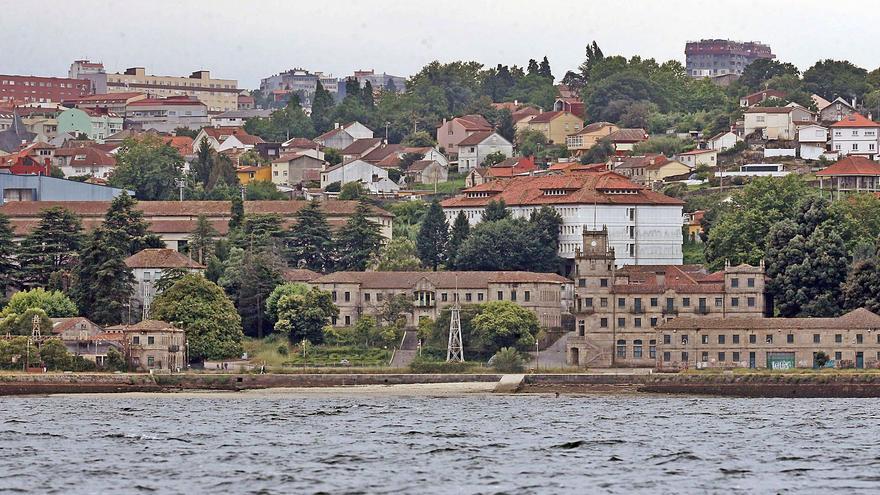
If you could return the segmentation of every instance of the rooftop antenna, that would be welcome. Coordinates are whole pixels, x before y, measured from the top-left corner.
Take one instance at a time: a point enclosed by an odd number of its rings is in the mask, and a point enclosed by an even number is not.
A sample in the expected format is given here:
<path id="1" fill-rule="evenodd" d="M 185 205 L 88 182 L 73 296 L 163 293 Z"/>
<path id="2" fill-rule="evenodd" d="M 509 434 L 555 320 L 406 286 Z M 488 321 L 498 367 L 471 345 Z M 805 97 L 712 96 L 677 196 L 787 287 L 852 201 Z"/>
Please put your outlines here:
<path id="1" fill-rule="evenodd" d="M 454 302 L 451 310 L 449 336 L 447 352 L 447 358 L 446 362 L 464 362 L 460 315 L 460 310 L 458 288 L 458 277 L 456 274 L 456 289 L 454 295 Z"/>

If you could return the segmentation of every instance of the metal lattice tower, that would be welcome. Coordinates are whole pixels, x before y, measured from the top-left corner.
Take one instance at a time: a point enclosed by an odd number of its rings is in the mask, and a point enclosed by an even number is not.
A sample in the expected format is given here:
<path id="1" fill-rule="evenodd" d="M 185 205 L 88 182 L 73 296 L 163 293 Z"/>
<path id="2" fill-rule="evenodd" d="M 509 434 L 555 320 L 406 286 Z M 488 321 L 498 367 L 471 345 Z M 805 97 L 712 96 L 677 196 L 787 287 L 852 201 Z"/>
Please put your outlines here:
<path id="1" fill-rule="evenodd" d="M 451 310 L 449 336 L 447 354 L 447 362 L 457 361 L 464 362 L 463 347 L 460 316 L 460 306 L 458 302 L 458 292 L 456 283 L 456 291 L 454 295 L 455 300 Z"/>
<path id="2" fill-rule="evenodd" d="M 31 340 L 35 342 L 39 342 L 42 340 L 41 335 L 41 323 L 39 315 L 34 315 L 32 319 L 32 331 Z"/>

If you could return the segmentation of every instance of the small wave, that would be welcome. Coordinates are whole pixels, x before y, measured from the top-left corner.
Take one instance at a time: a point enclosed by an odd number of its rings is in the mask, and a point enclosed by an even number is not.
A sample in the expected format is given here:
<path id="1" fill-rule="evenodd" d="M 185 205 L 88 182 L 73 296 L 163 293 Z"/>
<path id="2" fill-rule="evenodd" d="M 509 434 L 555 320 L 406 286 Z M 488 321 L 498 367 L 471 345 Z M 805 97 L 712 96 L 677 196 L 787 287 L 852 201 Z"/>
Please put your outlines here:
<path id="1" fill-rule="evenodd" d="M 560 449 L 575 449 L 587 444 L 587 440 L 579 440 L 575 441 L 567 442 L 554 446 L 553 448 Z"/>
<path id="2" fill-rule="evenodd" d="M 621 462 L 624 460 L 616 456 L 612 456 L 607 460 L 614 462 Z"/>
<path id="3" fill-rule="evenodd" d="M 751 470 L 745 469 L 737 469 L 719 468 L 720 472 L 726 475 L 730 475 L 745 474 L 751 473 Z"/>

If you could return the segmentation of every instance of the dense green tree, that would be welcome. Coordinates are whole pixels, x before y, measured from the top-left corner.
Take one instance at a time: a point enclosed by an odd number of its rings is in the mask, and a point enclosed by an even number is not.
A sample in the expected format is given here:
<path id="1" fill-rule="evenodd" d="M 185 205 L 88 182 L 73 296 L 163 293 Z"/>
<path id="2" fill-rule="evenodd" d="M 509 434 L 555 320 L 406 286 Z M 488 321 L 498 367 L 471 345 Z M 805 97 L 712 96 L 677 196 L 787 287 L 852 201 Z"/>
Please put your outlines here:
<path id="1" fill-rule="evenodd" d="M 244 221 L 245 216 L 243 200 L 239 196 L 234 196 L 231 201 L 231 215 L 228 223 L 228 227 L 230 234 L 239 229 L 240 229 Z"/>
<path id="2" fill-rule="evenodd" d="M 297 343 L 306 340 L 317 345 L 324 341 L 324 327 L 331 323 L 339 314 L 338 308 L 332 303 L 331 293 L 314 288 L 304 292 L 298 291 L 281 295 L 277 302 L 277 321 L 274 328 L 276 332 L 286 335 L 290 342 Z"/>
<path id="3" fill-rule="evenodd" d="M 329 165 L 336 165 L 342 162 L 342 155 L 340 151 L 334 148 L 324 148 L 324 155 L 325 161 L 327 161 Z"/>
<path id="4" fill-rule="evenodd" d="M 404 294 L 395 294 L 385 300 L 382 305 L 379 315 L 381 321 L 388 325 L 394 325 L 399 324 L 401 320 L 405 320 L 405 315 L 413 315 L 414 306 L 411 298 Z"/>
<path id="5" fill-rule="evenodd" d="M 290 266 L 305 268 L 320 272 L 327 272 L 332 268 L 333 258 L 332 252 L 333 246 L 332 236 L 329 225 L 318 201 L 314 200 L 297 212 L 296 221 L 289 229 L 285 237 L 285 258 Z"/>
<path id="6" fill-rule="evenodd" d="M 783 219 L 773 225 L 768 234 L 766 253 L 767 274 L 770 278 L 767 288 L 780 315 L 785 317 L 806 316 L 829 317 L 839 315 L 843 299 L 841 287 L 847 276 L 848 256 L 843 239 L 836 231 L 830 217 L 827 200 L 809 197 L 798 203 L 794 218 Z"/>
<path id="7" fill-rule="evenodd" d="M 0 367 L 11 370 L 22 370 L 26 364 L 31 364 L 40 363 L 39 350 L 35 345 L 30 345 L 28 337 L 24 336 L 18 336 L 8 340 L 0 340 Z"/>
<path id="8" fill-rule="evenodd" d="M 445 258 L 446 243 L 448 242 L 448 225 L 442 208 L 437 200 L 434 200 L 429 207 L 427 212 L 424 216 L 416 243 L 418 255 L 421 260 L 423 265 L 436 271 L 439 265 L 443 263 Z"/>
<path id="9" fill-rule="evenodd" d="M 756 178 L 741 190 L 732 195 L 730 203 L 712 227 L 705 248 L 705 254 L 709 269 L 716 270 L 723 268 L 725 261 L 735 264 L 746 263 L 757 265 L 763 257 L 767 237 L 771 226 L 781 220 L 794 217 L 798 202 L 810 193 L 806 183 L 796 173 L 781 179 L 775 178 Z"/>
<path id="10" fill-rule="evenodd" d="M 21 335 L 31 336 L 33 329 L 33 322 L 36 316 L 40 327 L 41 334 L 50 336 L 52 327 L 52 322 L 45 311 L 38 307 L 31 307 L 20 313 L 5 313 L 0 321 L 0 334 Z"/>
<path id="11" fill-rule="evenodd" d="M 470 225 L 468 220 L 463 211 L 459 211 L 450 230 L 449 240 L 446 247 L 447 268 L 452 269 L 456 269 L 456 257 L 461 246 L 468 237 L 470 233 Z"/>
<path id="12" fill-rule="evenodd" d="M 124 309 L 128 307 L 135 280 L 132 270 L 126 265 L 125 260 L 129 255 L 126 250 L 131 241 L 122 230 L 112 230 L 106 226 L 101 226 L 93 231 L 89 237 L 80 256 L 80 261 L 74 273 L 72 296 L 83 315 L 100 324 L 110 325 L 122 323 Z"/>
<path id="13" fill-rule="evenodd" d="M 156 280 L 155 287 L 156 293 L 161 293 L 174 285 L 179 280 L 191 272 L 188 269 L 180 267 L 172 267 L 174 268 L 163 269 L 160 277 Z"/>
<path id="14" fill-rule="evenodd" d="M 408 153 L 404 153 L 400 159 L 399 168 L 402 172 L 408 170 L 411 165 L 417 161 L 424 159 L 424 154 L 416 152 L 410 152 Z"/>
<path id="15" fill-rule="evenodd" d="M 294 137 L 300 137 L 311 138 L 315 136 L 315 129 L 311 120 L 302 109 L 300 97 L 296 93 L 291 93 L 286 106 L 272 112 L 269 118 L 253 118 L 246 121 L 244 128 L 246 132 L 256 135 L 267 141 L 276 142 L 282 142 Z"/>
<path id="16" fill-rule="evenodd" d="M 238 232 L 233 237 L 234 244 L 241 248 L 256 249 L 266 249 L 273 250 L 277 248 L 284 235 L 283 222 L 280 216 L 276 214 L 247 214 Z"/>
<path id="17" fill-rule="evenodd" d="M 18 257 L 20 265 L 21 284 L 25 287 L 48 287 L 52 274 L 59 273 L 65 280 L 74 265 L 83 239 L 81 222 L 77 215 L 62 207 L 52 207 L 41 211 L 39 224 L 23 239 Z"/>
<path id="18" fill-rule="evenodd" d="M 563 219 L 555 209 L 546 205 L 531 213 L 529 221 L 540 243 L 551 247 L 554 251 L 558 250 L 559 244 L 559 235 L 563 221 Z"/>
<path id="19" fill-rule="evenodd" d="M 149 224 L 143 219 L 143 212 L 136 208 L 137 201 L 124 192 L 118 196 L 114 198 L 106 214 L 102 227 L 110 231 L 118 232 L 121 237 L 121 241 L 126 243 L 119 246 L 127 256 L 131 255 L 145 248 L 165 248 L 164 242 L 157 236 L 149 232 Z"/>
<path id="20" fill-rule="evenodd" d="M 246 197 L 249 201 L 272 200 L 283 200 L 290 199 L 288 195 L 280 191 L 274 183 L 269 180 L 254 180 L 247 183 L 245 191 Z"/>
<path id="21" fill-rule="evenodd" d="M 842 288 L 845 309 L 850 310 L 864 308 L 880 315 L 880 264 L 875 256 L 855 262 Z"/>
<path id="22" fill-rule="evenodd" d="M 311 114 L 311 120 L 316 133 L 321 134 L 331 129 L 333 125 L 332 119 L 332 115 L 334 104 L 333 98 L 329 91 L 325 89 L 320 81 L 317 81 L 316 88 L 312 99 Z"/>
<path id="23" fill-rule="evenodd" d="M 523 219 L 506 218 L 498 221 L 485 221 L 475 226 L 458 250 L 455 261 L 455 268 L 460 270 L 477 271 L 516 270 L 543 272 L 551 272 L 557 269 L 557 254 L 554 247 L 542 244 L 533 225 Z"/>
<path id="24" fill-rule="evenodd" d="M 500 348 L 509 347 L 523 351 L 527 351 L 533 347 L 539 327 L 537 316 L 531 311 L 508 301 L 493 301 L 483 305 L 479 314 L 472 319 L 473 331 L 472 341 L 467 345 L 477 350 L 480 355 L 494 355 Z"/>
<path id="25" fill-rule="evenodd" d="M 600 139 L 585 153 L 580 157 L 580 163 L 584 164 L 603 163 L 607 162 L 608 159 L 615 154 L 615 149 L 613 144 L 607 139 Z"/>
<path id="26" fill-rule="evenodd" d="M 177 281 L 174 285 L 157 296 L 151 306 L 151 318 L 180 324 L 186 333 L 188 354 L 191 361 L 199 361 L 207 359 L 221 359 L 237 357 L 242 353 L 241 341 L 243 337 L 241 319 L 234 306 L 220 287 L 197 274 L 189 274 Z"/>
<path id="27" fill-rule="evenodd" d="M 585 52 L 586 56 L 584 61 L 579 68 L 582 83 L 582 87 L 588 84 L 594 67 L 604 59 L 604 55 L 595 40 L 591 44 L 586 46 Z"/>
<path id="28" fill-rule="evenodd" d="M 405 237 L 395 237 L 381 248 L 374 264 L 373 269 L 377 271 L 418 271 L 422 269 L 422 263 L 418 256 L 416 244 L 415 242 Z"/>
<path id="29" fill-rule="evenodd" d="M 431 147 L 436 146 L 437 143 L 432 135 L 425 131 L 416 131 L 416 132 L 408 134 L 401 143 L 405 146 L 412 147 Z"/>
<path id="30" fill-rule="evenodd" d="M 543 77 L 550 79 L 552 81 L 554 78 L 552 74 L 548 59 L 545 55 L 539 65 L 538 74 Z"/>
<path id="31" fill-rule="evenodd" d="M 194 140 L 199 133 L 199 129 L 194 129 L 187 127 L 176 127 L 173 132 L 175 136 L 182 137 L 188 137 Z"/>
<path id="32" fill-rule="evenodd" d="M 360 181 L 351 181 L 353 182 L 348 182 L 341 186 L 340 193 L 338 199 L 341 200 L 358 200 L 366 196 L 363 186 Z"/>
<path id="33" fill-rule="evenodd" d="M 72 363 L 72 358 L 63 342 L 57 338 L 51 338 L 42 343 L 39 350 L 40 360 L 47 369 L 55 371 L 67 369 Z"/>
<path id="34" fill-rule="evenodd" d="M 117 153 L 116 158 L 116 166 L 109 182 L 112 186 L 133 190 L 136 197 L 142 200 L 163 200 L 172 199 L 177 196 L 177 187 L 174 180 L 181 178 L 184 161 L 177 150 L 157 136 L 147 134 L 141 137 L 126 139 Z"/>
<path id="35" fill-rule="evenodd" d="M 61 291 L 48 291 L 40 287 L 32 289 L 16 292 L 10 299 L 7 305 L 0 313 L 0 317 L 4 317 L 10 314 L 21 314 L 32 308 L 39 308 L 46 312 L 49 318 L 58 318 L 78 316 L 79 312 L 76 304 Z"/>
<path id="36" fill-rule="evenodd" d="M 190 165 L 190 173 L 193 179 L 197 184 L 201 184 L 203 187 L 207 187 L 208 181 L 212 171 L 215 165 L 214 160 L 216 155 L 214 151 L 211 147 L 207 137 L 204 137 L 199 144 L 195 160 Z"/>
<path id="37" fill-rule="evenodd" d="M 641 155 L 648 154 L 662 154 L 668 157 L 671 157 L 684 151 L 689 151 L 695 148 L 695 143 L 689 139 L 685 139 L 675 136 L 652 136 L 647 140 L 637 144 L 634 148 L 633 153 Z"/>
<path id="38" fill-rule="evenodd" d="M 499 113 L 495 123 L 497 133 L 512 143 L 515 142 L 516 136 L 516 128 L 511 112 L 507 109 L 503 109 L 499 111 Z"/>
<path id="39" fill-rule="evenodd" d="M 500 200 L 491 200 L 487 205 L 483 214 L 482 219 L 483 222 L 492 222 L 510 218 L 510 212 L 506 207 L 506 205 L 503 199 Z"/>
<path id="40" fill-rule="evenodd" d="M 13 240 L 14 236 L 14 232 L 8 217 L 4 214 L 0 214 L 0 297 L 2 297 L 18 283 L 19 267 L 16 255 L 17 247 Z"/>
<path id="41" fill-rule="evenodd" d="M 771 59 L 757 59 L 746 66 L 737 82 L 752 92 L 761 90 L 765 88 L 768 81 L 776 76 L 789 75 L 799 77 L 800 71 L 792 63 L 785 63 Z"/>
<path id="42" fill-rule="evenodd" d="M 546 136 L 542 132 L 532 129 L 523 129 L 516 134 L 516 143 L 519 153 L 524 156 L 533 157 L 543 156 L 547 143 Z"/>
<path id="43" fill-rule="evenodd" d="M 818 62 L 805 71 L 803 75 L 804 86 L 807 91 L 815 93 L 829 101 L 833 101 L 836 97 L 842 97 L 846 100 L 860 99 L 868 92 L 869 88 L 867 81 L 867 71 L 847 61 L 839 61 L 827 59 Z"/>
<path id="44" fill-rule="evenodd" d="M 527 68 L 527 74 L 530 75 L 538 75 L 539 73 L 539 67 L 538 63 L 535 59 L 531 59 L 528 61 Z"/>
<path id="45" fill-rule="evenodd" d="M 218 282 L 227 292 L 233 300 L 238 311 L 245 334 L 260 338 L 272 328 L 268 319 L 265 318 L 265 303 L 274 288 L 283 282 L 281 274 L 283 263 L 267 245 L 254 244 L 243 249 L 233 248 L 225 264 L 224 271 Z"/>
<path id="46" fill-rule="evenodd" d="M 370 209 L 365 203 L 359 203 L 354 212 L 347 222 L 339 231 L 334 241 L 334 249 L 336 258 L 335 269 L 342 271 L 364 271 L 369 263 L 376 255 L 381 247 L 383 241 L 378 224 L 369 219 Z"/>
<path id="47" fill-rule="evenodd" d="M 207 192 L 212 192 L 227 185 L 232 190 L 232 194 L 238 194 L 237 189 L 239 185 L 239 180 L 237 175 L 235 166 L 231 158 L 223 154 L 217 154 L 214 160 L 214 165 L 211 171 L 205 188 Z M 230 196 L 228 194 L 223 194 L 222 197 Z"/>

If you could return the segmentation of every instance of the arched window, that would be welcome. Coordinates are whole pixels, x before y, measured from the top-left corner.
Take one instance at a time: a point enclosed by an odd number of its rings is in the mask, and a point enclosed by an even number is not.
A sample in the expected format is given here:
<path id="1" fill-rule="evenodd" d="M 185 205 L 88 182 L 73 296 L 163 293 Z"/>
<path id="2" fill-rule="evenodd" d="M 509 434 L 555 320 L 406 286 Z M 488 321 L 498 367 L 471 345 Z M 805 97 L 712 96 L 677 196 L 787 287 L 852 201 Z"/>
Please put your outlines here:
<path id="1" fill-rule="evenodd" d="M 626 358 L 626 340 L 620 339 L 621 340 L 617 340 L 617 357 L 620 358 Z"/>

